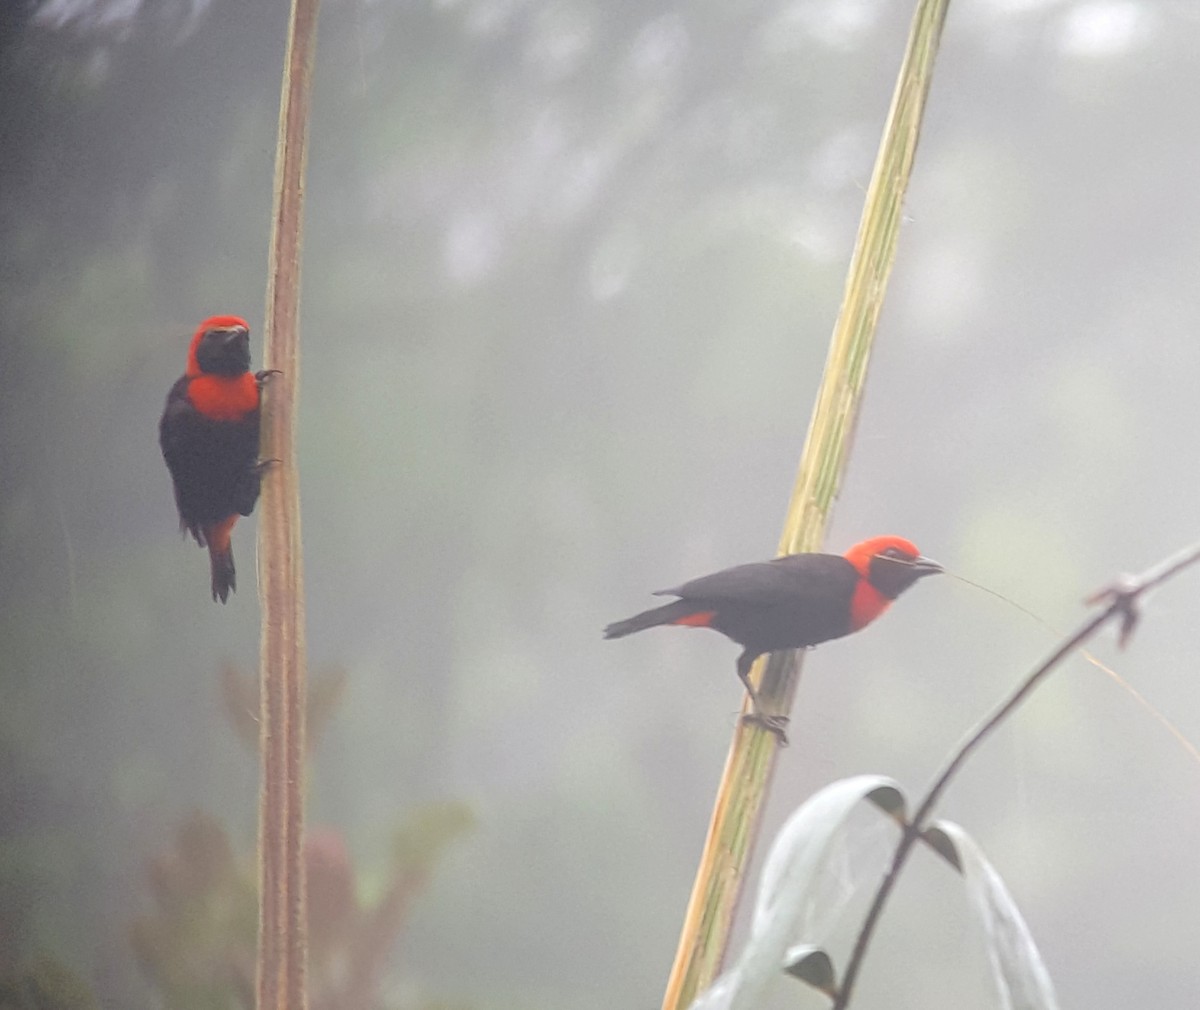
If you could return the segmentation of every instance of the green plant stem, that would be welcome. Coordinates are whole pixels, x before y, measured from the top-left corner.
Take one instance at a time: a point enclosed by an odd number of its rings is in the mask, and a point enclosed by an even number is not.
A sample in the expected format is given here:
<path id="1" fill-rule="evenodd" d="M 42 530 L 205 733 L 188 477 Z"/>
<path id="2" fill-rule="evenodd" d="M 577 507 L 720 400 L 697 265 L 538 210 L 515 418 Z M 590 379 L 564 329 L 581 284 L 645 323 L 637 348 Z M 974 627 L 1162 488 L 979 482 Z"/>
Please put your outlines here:
<path id="1" fill-rule="evenodd" d="M 851 443 L 876 326 L 893 263 L 902 209 L 948 0 L 919 0 L 872 176 L 849 270 L 843 299 L 780 541 L 780 554 L 818 549 L 839 487 Z M 776 755 L 775 736 L 742 722 L 734 733 L 663 1002 L 663 1010 L 682 1010 L 714 979 L 723 958 Z M 778 714 L 790 711 L 798 682 L 799 664 L 794 656 L 783 652 L 756 666 L 765 711 Z"/>
<path id="2" fill-rule="evenodd" d="M 298 477 L 293 429 L 299 384 L 298 323 L 304 175 L 318 0 L 293 0 L 284 68 L 277 149 L 265 330 L 265 366 L 282 372 L 271 379 L 265 398 L 261 456 L 279 461 L 264 477 L 259 542 L 260 603 L 262 607 L 260 725 L 261 776 L 259 838 L 259 930 L 256 1007 L 260 1010 L 306 1010 L 306 919 L 303 851 L 306 677 L 305 638 Z"/>

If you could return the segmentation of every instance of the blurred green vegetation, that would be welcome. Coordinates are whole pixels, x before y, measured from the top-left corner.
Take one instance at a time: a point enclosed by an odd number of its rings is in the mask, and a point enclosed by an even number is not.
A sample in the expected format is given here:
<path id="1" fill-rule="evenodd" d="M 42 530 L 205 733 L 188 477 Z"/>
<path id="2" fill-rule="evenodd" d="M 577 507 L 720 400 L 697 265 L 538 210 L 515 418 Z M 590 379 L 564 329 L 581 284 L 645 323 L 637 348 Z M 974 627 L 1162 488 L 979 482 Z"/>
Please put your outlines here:
<path id="1" fill-rule="evenodd" d="M 226 832 L 213 816 L 195 811 L 178 826 L 172 847 L 155 858 L 147 872 L 154 910 L 132 922 L 129 935 L 135 958 L 164 1005 L 179 1010 L 250 1010 L 254 1005 L 258 902 L 254 852 L 236 855 Z M 421 809 L 393 834 L 389 864 L 373 883 L 378 894 L 367 903 L 359 896 L 365 887 L 354 870 L 343 833 L 326 825 L 311 827 L 305 839 L 309 957 L 309 1005 L 315 1010 L 337 1010 L 447 1006 L 422 994 L 413 998 L 414 981 L 406 998 L 386 995 L 385 986 L 398 937 L 444 846 L 470 824 L 470 816 L 461 805 L 439 804 Z"/>
<path id="2" fill-rule="evenodd" d="M 353 670 L 353 684 L 314 761 L 313 822 L 338 824 L 362 867 L 381 866 L 403 813 L 460 796 L 479 816 L 414 908 L 400 958 L 432 992 L 488 1010 L 653 1005 L 663 984 L 738 700 L 731 647 L 698 631 L 603 644 L 598 629 L 664 585 L 773 551 L 910 10 L 854 0 L 694 5 L 456 0 L 442 4 L 327 4 L 318 55 L 306 242 L 300 457 L 312 663 Z M 274 130 L 286 10 L 215 0 L 207 5 L 102 5 L 113 17 L 39 21 L 37 6 L 6 4 L 0 17 L 0 855 L 0 972 L 49 956 L 113 1007 L 155 1007 L 123 927 L 153 912 L 142 871 L 193 809 L 208 810 L 232 840 L 253 838 L 257 778 L 226 730 L 214 669 L 255 664 L 252 521 L 234 534 L 246 585 L 224 609 L 208 602 L 203 552 L 179 540 L 154 426 L 196 320 L 220 310 L 261 321 Z M 1180 5 L 989 0 L 952 9 L 851 469 L 829 542 L 836 550 L 868 533 L 903 532 L 937 559 L 1065 624 L 1087 591 L 1194 538 L 1198 251 L 1197 136 L 1177 119 L 1197 86 L 1200 22 Z M 973 827 L 1025 910 L 1067 1006 L 1167 1005 L 1194 989 L 1197 819 L 1188 805 L 1196 774 L 1170 741 L 1092 671 L 1074 668 L 1052 685 L 962 781 L 946 814 Z M 866 769 L 921 782 L 971 721 L 1049 644 L 1041 629 L 947 580 L 857 637 L 811 656 L 765 832 L 820 783 Z M 922 932 L 900 903 L 860 998 L 981 1006 L 951 897 L 916 883 L 910 912 L 941 915 Z M 1192 598 L 1182 583 L 1155 598 L 1135 647 L 1116 666 L 1197 739 Z"/>
<path id="3" fill-rule="evenodd" d="M 96 1010 L 100 1006 L 86 984 L 60 963 L 50 958 L 40 957 L 29 967 L 22 970 L 12 970 L 0 975 L 0 1009 L 5 1010 Z"/>

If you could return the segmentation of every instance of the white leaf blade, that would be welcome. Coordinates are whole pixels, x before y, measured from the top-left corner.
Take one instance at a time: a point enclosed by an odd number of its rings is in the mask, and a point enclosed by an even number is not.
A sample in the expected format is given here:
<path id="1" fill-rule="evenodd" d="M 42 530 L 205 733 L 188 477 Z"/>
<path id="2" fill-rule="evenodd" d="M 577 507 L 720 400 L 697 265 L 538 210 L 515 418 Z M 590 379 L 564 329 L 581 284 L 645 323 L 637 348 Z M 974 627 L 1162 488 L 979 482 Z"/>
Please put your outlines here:
<path id="1" fill-rule="evenodd" d="M 987 949 L 1003 1010 L 1059 1010 L 1051 979 L 1026 923 L 1000 876 L 970 835 L 958 825 L 947 821 L 937 821 L 924 833 L 936 847 L 949 844 L 956 853 L 971 904 L 983 928 Z"/>
<path id="2" fill-rule="evenodd" d="M 902 800 L 903 794 L 895 780 L 880 775 L 862 775 L 833 783 L 812 796 L 788 818 L 775 839 L 763 868 L 750 935 L 737 962 L 691 1003 L 691 1010 L 754 1010 L 760 1005 L 769 986 L 782 976 L 788 950 L 798 942 L 805 941 L 815 913 L 811 899 L 817 881 L 825 871 L 851 813 L 860 802 L 875 793 L 874 802 L 879 806 L 879 797 Z"/>

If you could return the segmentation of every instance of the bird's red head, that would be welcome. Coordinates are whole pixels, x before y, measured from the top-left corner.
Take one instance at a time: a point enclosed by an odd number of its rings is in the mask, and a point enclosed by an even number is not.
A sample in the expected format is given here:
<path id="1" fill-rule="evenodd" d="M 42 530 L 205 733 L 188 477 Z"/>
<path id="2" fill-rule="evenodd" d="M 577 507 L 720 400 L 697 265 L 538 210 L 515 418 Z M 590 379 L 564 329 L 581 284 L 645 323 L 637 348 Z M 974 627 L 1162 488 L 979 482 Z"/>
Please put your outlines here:
<path id="1" fill-rule="evenodd" d="M 867 577 L 871 560 L 876 556 L 890 550 L 894 555 L 908 559 L 914 559 L 920 556 L 918 548 L 910 541 L 899 536 L 879 536 L 862 541 L 854 545 L 845 553 L 845 557 L 863 577 Z"/>
<path id="2" fill-rule="evenodd" d="M 190 378 L 206 375 L 238 376 L 248 371 L 250 362 L 249 345 L 249 326 L 243 318 L 232 315 L 219 315 L 210 317 L 200 324 L 194 335 L 189 349 L 186 374 Z"/>
<path id="3" fill-rule="evenodd" d="M 941 572 L 941 565 L 920 555 L 915 545 L 909 540 L 894 536 L 882 536 L 869 539 L 854 545 L 844 556 L 860 576 L 851 599 L 851 629 L 861 629 L 883 613 L 898 596 L 922 577 Z"/>
<path id="4" fill-rule="evenodd" d="M 860 576 L 888 600 L 893 599 L 923 576 L 943 572 L 942 566 L 936 562 L 921 556 L 916 546 L 909 540 L 896 536 L 880 536 L 863 541 L 850 548 L 844 556 L 856 570 Z"/>

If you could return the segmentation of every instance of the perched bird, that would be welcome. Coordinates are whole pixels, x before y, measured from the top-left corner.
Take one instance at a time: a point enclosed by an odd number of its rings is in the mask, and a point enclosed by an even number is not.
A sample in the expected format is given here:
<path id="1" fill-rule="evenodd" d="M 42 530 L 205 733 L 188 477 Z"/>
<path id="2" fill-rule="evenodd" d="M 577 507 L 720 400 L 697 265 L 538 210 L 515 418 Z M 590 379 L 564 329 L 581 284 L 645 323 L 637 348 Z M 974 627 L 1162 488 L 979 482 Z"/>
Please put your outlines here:
<path id="1" fill-rule="evenodd" d="M 250 373 L 249 327 L 243 318 L 220 314 L 202 322 L 191 340 L 185 374 L 174 383 L 168 395 L 159 428 L 162 453 L 172 478 L 182 533 L 190 533 L 199 545 L 208 547 L 211 561 L 212 597 L 224 603 L 237 583 L 231 547 L 231 532 L 239 516 L 250 515 L 259 496 L 262 472 L 267 464 L 259 460 L 260 403 L 262 386 L 273 370 Z"/>
<path id="2" fill-rule="evenodd" d="M 679 597 L 675 601 L 606 626 L 605 639 L 619 638 L 655 626 L 672 625 L 712 628 L 744 647 L 737 661 L 737 672 L 750 696 L 754 711 L 749 718 L 786 740 L 783 730 L 788 718 L 761 713 L 758 695 L 748 676 L 755 658 L 772 651 L 809 647 L 859 631 L 881 615 L 898 596 L 922 577 L 942 572 L 942 565 L 922 556 L 910 541 L 894 536 L 881 536 L 858 543 L 842 556 L 820 553 L 801 553 L 733 567 L 654 594 Z"/>

